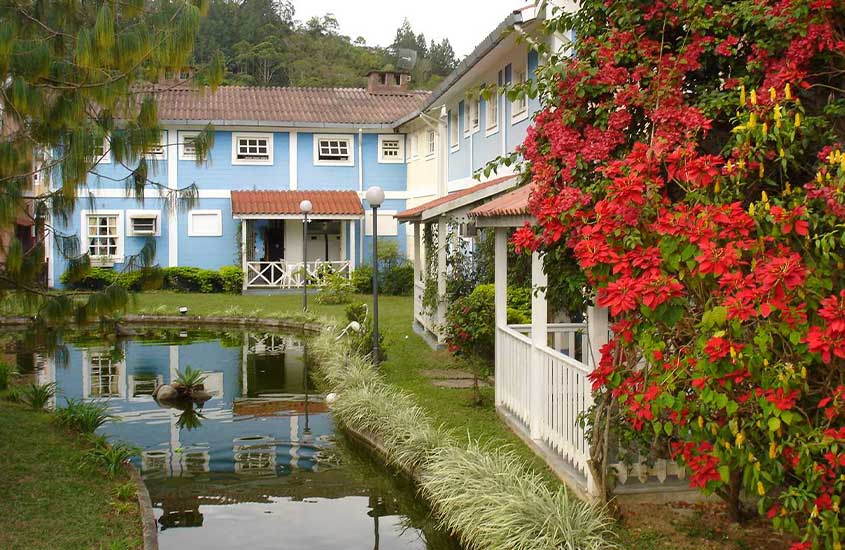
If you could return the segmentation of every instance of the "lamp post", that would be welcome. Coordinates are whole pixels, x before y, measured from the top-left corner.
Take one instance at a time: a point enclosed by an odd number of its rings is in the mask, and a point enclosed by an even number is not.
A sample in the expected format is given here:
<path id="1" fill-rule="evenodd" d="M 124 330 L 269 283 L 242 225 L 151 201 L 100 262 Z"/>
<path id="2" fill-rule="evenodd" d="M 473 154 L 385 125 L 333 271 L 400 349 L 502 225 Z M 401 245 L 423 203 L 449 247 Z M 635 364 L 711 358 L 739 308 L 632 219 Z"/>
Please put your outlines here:
<path id="1" fill-rule="evenodd" d="M 313 208 L 312 202 L 306 199 L 300 202 L 300 211 L 304 214 L 303 229 L 303 309 L 307 311 L 307 290 L 308 282 L 307 259 L 308 226 L 308 216 Z"/>
<path id="2" fill-rule="evenodd" d="M 372 210 L 373 233 L 372 238 L 373 248 L 372 252 L 373 270 L 373 359 L 376 366 L 380 363 L 378 317 L 378 241 L 377 219 L 378 209 L 384 201 L 385 197 L 384 191 L 381 187 L 373 186 L 367 190 L 365 197 Z"/>

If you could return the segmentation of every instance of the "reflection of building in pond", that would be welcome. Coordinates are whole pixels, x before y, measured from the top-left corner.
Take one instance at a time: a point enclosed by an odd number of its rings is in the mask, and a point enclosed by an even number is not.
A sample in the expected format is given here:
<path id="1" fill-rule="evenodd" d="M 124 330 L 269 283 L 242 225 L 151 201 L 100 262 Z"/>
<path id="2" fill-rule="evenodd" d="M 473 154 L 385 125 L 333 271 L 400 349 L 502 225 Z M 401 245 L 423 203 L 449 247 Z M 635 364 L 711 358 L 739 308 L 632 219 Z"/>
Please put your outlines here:
<path id="1" fill-rule="evenodd" d="M 233 443 L 234 466 L 236 474 L 254 476 L 276 476 L 276 446 L 277 442 L 269 436 L 248 436 L 235 439 Z"/>
<path id="2" fill-rule="evenodd" d="M 111 349 L 92 349 L 82 349 L 83 379 L 83 398 L 106 399 L 123 397 L 127 395 L 126 365 L 124 361 L 115 359 Z"/>

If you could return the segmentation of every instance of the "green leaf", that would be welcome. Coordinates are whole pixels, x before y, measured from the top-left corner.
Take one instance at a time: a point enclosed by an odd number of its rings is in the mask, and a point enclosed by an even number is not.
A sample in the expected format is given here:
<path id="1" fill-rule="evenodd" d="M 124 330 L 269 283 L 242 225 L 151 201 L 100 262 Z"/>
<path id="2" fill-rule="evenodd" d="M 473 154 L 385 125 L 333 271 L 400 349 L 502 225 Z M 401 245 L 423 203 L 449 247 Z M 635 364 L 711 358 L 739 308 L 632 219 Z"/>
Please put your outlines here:
<path id="1" fill-rule="evenodd" d="M 781 427 L 781 422 L 778 418 L 774 417 L 770 417 L 768 421 L 768 426 L 770 431 L 775 432 Z"/>
<path id="2" fill-rule="evenodd" d="M 668 435 L 672 435 L 673 430 L 674 426 L 671 422 L 667 421 L 663 424 L 663 429 L 667 436 Z"/>

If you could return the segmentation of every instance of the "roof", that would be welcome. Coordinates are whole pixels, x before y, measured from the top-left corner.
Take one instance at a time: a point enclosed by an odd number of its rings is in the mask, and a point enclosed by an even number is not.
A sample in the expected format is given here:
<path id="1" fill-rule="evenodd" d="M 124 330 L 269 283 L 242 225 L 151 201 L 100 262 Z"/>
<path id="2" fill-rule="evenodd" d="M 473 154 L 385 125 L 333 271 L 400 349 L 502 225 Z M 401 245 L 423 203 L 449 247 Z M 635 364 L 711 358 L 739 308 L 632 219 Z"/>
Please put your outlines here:
<path id="1" fill-rule="evenodd" d="M 417 111 L 407 114 L 397 122 L 397 126 L 407 122 L 419 114 L 431 108 L 438 99 L 448 92 L 450 88 L 469 72 L 502 42 L 507 38 L 508 32 L 516 26 L 525 23 L 535 17 L 531 15 L 526 16 L 523 12 L 535 8 L 533 3 L 512 12 L 465 58 L 461 62 L 433 91 Z"/>
<path id="2" fill-rule="evenodd" d="M 364 88 L 321 88 L 220 86 L 215 91 L 184 86 L 155 89 L 159 121 L 214 123 L 218 125 L 235 125 L 320 126 L 356 125 L 363 126 L 392 126 L 393 122 L 410 113 L 417 111 L 431 93 L 426 91 L 415 91 L 371 94 Z"/>
<path id="3" fill-rule="evenodd" d="M 311 201 L 313 209 L 310 215 L 314 217 L 343 216 L 363 216 L 364 212 L 361 200 L 356 191 L 231 191 L 233 217 L 266 216 L 276 216 L 301 217 L 300 202 L 307 199 Z"/>
<path id="4" fill-rule="evenodd" d="M 530 196 L 534 188 L 534 184 L 529 184 L 501 196 L 476 208 L 469 212 L 469 216 L 482 217 L 515 216 L 523 216 L 529 214 L 528 204 Z"/>
<path id="5" fill-rule="evenodd" d="M 498 187 L 503 184 L 516 183 L 516 176 L 509 175 L 474 185 L 474 186 L 455 192 L 403 211 L 394 216 L 401 221 L 409 221 L 417 218 L 421 218 L 424 212 L 443 206 L 444 207 L 465 197 L 469 198 L 474 194 L 481 194 L 476 200 L 480 200 L 501 191 Z M 478 193 L 488 190 L 490 193 Z"/>

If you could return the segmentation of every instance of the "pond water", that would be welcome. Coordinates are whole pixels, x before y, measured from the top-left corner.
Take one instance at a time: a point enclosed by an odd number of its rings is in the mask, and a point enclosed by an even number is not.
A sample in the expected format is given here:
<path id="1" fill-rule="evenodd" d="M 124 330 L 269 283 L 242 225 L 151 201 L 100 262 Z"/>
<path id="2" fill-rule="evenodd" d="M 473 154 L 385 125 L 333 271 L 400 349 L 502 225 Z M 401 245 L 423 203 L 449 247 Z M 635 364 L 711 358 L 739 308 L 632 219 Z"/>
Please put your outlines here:
<path id="1" fill-rule="evenodd" d="M 37 348 L 41 353 L 19 353 L 19 363 L 32 362 L 40 382 L 56 382 L 59 392 L 54 404 L 61 408 L 66 398 L 104 400 L 119 421 L 106 423 L 100 433 L 138 446 L 142 452 L 135 462 L 149 488 L 158 524 L 161 549 L 193 548 L 212 549 L 456 549 L 460 546 L 435 527 L 427 508 L 415 499 L 413 489 L 404 479 L 389 472 L 336 433 L 324 399 L 315 389 L 308 363 L 307 347 L 300 336 L 241 332 L 214 333 L 146 328 L 131 336 L 104 342 L 101 334 L 66 336 L 48 351 L 32 341 L 18 343 L 19 351 Z M 179 410 L 160 407 L 151 396 L 156 384 L 168 383 L 189 366 L 203 371 L 210 400 L 200 409 Z"/>

